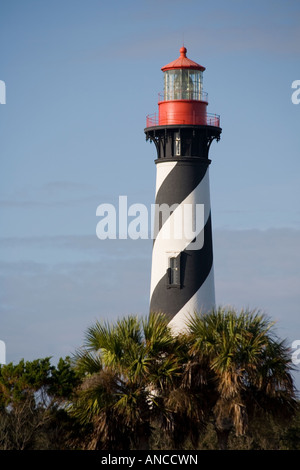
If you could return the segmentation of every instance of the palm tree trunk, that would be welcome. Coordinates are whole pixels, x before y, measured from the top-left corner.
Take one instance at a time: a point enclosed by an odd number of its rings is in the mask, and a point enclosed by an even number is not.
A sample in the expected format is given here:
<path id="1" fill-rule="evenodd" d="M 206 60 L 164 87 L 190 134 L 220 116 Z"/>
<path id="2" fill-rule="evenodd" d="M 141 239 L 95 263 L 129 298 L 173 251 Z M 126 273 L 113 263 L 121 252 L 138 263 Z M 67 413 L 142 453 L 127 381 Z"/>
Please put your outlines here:
<path id="1" fill-rule="evenodd" d="M 146 437 L 143 437 L 139 438 L 138 443 L 136 447 L 136 450 L 150 450 L 150 447 L 149 438 L 145 436 Z"/>
<path id="2" fill-rule="evenodd" d="M 220 430 L 222 429 L 215 428 L 216 433 L 217 437 L 218 445 L 219 450 L 228 450 L 228 442 L 230 431 L 230 430 L 225 429 Z"/>

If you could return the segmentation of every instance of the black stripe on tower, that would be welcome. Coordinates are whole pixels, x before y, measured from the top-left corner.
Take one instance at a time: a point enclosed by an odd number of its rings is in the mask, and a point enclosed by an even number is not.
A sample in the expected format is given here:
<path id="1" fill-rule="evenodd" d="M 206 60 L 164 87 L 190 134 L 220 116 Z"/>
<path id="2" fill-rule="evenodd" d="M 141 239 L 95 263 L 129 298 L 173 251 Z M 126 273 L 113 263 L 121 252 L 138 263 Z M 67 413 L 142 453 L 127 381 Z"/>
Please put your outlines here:
<path id="1" fill-rule="evenodd" d="M 210 160 L 190 158 L 191 159 L 179 160 L 176 165 L 167 176 L 162 183 L 156 195 L 155 204 L 159 206 L 166 203 L 170 208 L 174 203 L 181 204 L 186 198 L 199 184 L 204 177 L 206 173 Z M 162 226 L 160 223 L 159 227 L 155 226 L 153 231 L 156 235 Z M 164 161 L 165 160 L 157 160 L 157 164 Z M 167 219 L 163 221 L 165 223 Z"/>
<path id="2" fill-rule="evenodd" d="M 201 287 L 210 273 L 213 263 L 213 248 L 212 243 L 211 214 L 204 227 L 204 244 L 201 250 L 189 250 L 189 246 L 178 255 L 180 266 L 180 270 L 181 284 L 180 288 L 167 288 L 168 282 L 168 272 L 163 276 L 156 286 L 151 296 L 150 309 L 151 312 L 162 312 L 166 314 L 170 320 L 178 313 L 181 309 Z"/>

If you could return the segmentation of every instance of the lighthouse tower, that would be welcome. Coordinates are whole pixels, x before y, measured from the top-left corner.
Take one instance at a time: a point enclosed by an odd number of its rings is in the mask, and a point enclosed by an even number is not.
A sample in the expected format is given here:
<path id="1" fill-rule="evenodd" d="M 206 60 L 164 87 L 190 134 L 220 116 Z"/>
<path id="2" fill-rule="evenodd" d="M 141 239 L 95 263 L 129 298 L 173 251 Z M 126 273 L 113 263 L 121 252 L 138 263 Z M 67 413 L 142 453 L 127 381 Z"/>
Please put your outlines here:
<path id="1" fill-rule="evenodd" d="M 219 115 L 207 114 L 208 96 L 203 90 L 203 73 L 206 68 L 187 58 L 187 49 L 181 46 L 179 58 L 161 68 L 164 74 L 164 92 L 159 94 L 158 113 L 148 115 L 145 129 L 146 139 L 154 142 L 157 154 L 156 162 L 156 189 L 150 297 L 150 312 L 163 312 L 170 320 L 169 324 L 175 332 L 183 331 L 187 320 L 195 311 L 210 311 L 215 305 L 215 299 L 209 177 L 209 166 L 211 161 L 208 157 L 211 143 L 214 139 L 219 140 L 221 132 Z"/>

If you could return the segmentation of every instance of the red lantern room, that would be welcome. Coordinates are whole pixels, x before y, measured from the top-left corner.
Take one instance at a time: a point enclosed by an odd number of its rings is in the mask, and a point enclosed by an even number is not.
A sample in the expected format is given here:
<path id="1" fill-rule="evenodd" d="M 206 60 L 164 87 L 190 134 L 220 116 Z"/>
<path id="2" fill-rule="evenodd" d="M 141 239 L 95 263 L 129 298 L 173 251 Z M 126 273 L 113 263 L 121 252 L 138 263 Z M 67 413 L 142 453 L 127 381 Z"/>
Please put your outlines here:
<path id="1" fill-rule="evenodd" d="M 203 90 L 203 75 L 204 67 L 191 60 L 186 56 L 187 50 L 185 47 L 180 47 L 180 57 L 161 68 L 164 73 L 164 92 L 159 94 L 158 111 L 158 115 L 147 116 L 147 127 L 171 125 L 210 125 L 219 127 L 219 116 L 207 114 L 208 99 L 207 94 Z"/>

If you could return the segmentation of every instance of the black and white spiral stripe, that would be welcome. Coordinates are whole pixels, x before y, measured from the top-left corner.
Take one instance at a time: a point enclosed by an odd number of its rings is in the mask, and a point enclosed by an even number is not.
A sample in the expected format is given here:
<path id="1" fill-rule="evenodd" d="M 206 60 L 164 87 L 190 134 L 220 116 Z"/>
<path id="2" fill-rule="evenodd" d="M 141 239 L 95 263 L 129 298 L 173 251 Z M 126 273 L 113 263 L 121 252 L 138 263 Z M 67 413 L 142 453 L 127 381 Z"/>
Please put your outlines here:
<path id="1" fill-rule="evenodd" d="M 153 243 L 151 279 L 150 298 L 150 312 L 164 312 L 170 320 L 170 326 L 176 331 L 182 331 L 189 316 L 196 311 L 207 311 L 214 307 L 215 302 L 211 216 L 209 178 L 209 160 L 192 158 L 173 161 L 167 160 L 157 160 L 156 196 L 155 201 L 156 205 L 166 204 L 170 205 L 179 204 L 178 210 L 182 210 L 182 204 L 204 204 L 204 226 L 202 236 L 204 235 L 204 243 L 202 248 L 197 250 L 191 249 L 190 242 L 183 237 L 179 239 L 164 237 L 164 231 L 168 230 L 176 220 L 176 208 L 159 229 Z M 181 283 L 180 288 L 168 288 L 167 262 L 170 255 L 180 258 L 180 271 Z"/>

